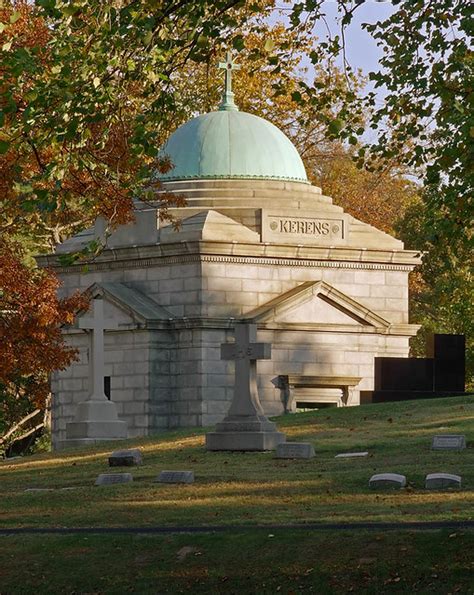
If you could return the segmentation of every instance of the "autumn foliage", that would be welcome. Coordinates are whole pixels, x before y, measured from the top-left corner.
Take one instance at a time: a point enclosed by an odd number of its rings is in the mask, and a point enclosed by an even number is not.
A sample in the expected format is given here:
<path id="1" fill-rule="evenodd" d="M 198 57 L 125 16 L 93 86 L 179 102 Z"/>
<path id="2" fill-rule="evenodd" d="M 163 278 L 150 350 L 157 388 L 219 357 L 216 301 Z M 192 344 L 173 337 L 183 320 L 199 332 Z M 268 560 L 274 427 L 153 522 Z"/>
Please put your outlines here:
<path id="1" fill-rule="evenodd" d="M 48 376 L 53 370 L 66 368 L 75 358 L 77 352 L 65 345 L 59 326 L 72 323 L 78 310 L 87 308 L 88 301 L 86 297 L 78 293 L 66 299 L 58 299 L 57 292 L 59 283 L 57 277 L 45 270 L 33 269 L 25 264 L 22 259 L 24 255 L 18 244 L 8 244 L 4 241 L 0 241 L 0 431 L 3 435 L 11 426 L 35 409 L 42 409 L 49 392 Z"/>

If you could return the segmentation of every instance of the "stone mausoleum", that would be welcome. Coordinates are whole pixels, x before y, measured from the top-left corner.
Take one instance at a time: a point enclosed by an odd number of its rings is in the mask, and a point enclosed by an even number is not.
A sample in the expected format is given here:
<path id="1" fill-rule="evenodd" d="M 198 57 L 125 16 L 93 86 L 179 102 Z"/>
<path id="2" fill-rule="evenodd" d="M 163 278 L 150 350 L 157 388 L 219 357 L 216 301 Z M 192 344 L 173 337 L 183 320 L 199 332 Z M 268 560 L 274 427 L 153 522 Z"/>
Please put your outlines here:
<path id="1" fill-rule="evenodd" d="M 212 425 L 222 419 L 230 406 L 234 382 L 234 361 L 221 359 L 221 343 L 234 341 L 234 326 L 244 321 L 258 325 L 258 340 L 272 345 L 272 358 L 258 362 L 258 384 L 261 403 L 267 416 L 307 407 L 358 405 L 361 390 L 373 390 L 375 356 L 408 357 L 409 340 L 419 329 L 408 321 L 408 274 L 420 261 L 420 253 L 405 250 L 402 242 L 347 214 L 308 180 L 302 160 L 292 142 L 270 122 L 236 108 L 230 86 L 231 62 L 227 62 L 225 98 L 217 111 L 198 116 L 174 131 L 163 149 L 175 166 L 161 178 L 164 192 L 185 197 L 187 206 L 170 210 L 181 226 L 160 222 L 160 192 L 154 206 L 137 204 L 135 222 L 117 229 L 108 239 L 107 248 L 84 270 L 81 264 L 61 267 L 57 255 L 79 250 L 89 241 L 103 233 L 103 221 L 63 243 L 54 255 L 39 258 L 40 265 L 52 267 L 61 277 L 63 295 L 82 289 L 101 300 L 105 325 L 103 355 L 104 390 L 131 437 L 150 434 L 166 428 Z M 92 392 L 91 333 L 80 318 L 91 316 L 91 312 L 80 314 L 76 325 L 64 330 L 68 342 L 79 350 L 79 361 L 53 376 L 53 443 L 57 449 L 65 444 L 67 424 L 74 421 L 78 406 Z"/>

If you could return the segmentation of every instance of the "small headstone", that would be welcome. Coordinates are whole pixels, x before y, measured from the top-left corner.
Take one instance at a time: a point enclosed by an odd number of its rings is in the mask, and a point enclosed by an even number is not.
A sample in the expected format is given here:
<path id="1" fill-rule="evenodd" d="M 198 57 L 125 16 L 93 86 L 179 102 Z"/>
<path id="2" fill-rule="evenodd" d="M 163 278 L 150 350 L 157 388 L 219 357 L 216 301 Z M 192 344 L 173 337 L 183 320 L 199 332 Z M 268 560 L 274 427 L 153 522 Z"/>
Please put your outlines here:
<path id="1" fill-rule="evenodd" d="M 167 470 L 161 471 L 156 481 L 162 483 L 186 483 L 184 484 L 194 483 L 194 471 L 172 471 Z"/>
<path id="2" fill-rule="evenodd" d="M 288 443 L 281 443 L 277 445 L 276 452 L 276 458 L 291 459 L 306 459 L 313 458 L 315 454 L 312 444 L 308 443 L 303 443 L 292 442 Z"/>
<path id="3" fill-rule="evenodd" d="M 452 474 L 442 473 L 435 473 L 431 474 L 428 474 L 425 479 L 425 489 L 440 489 L 453 487 L 454 488 L 461 488 L 461 476 L 456 475 Z"/>
<path id="4" fill-rule="evenodd" d="M 362 452 L 357 452 L 343 453 L 336 455 L 335 458 L 350 458 L 367 457 L 369 453 L 367 452 L 369 451 L 360 451 Z"/>
<path id="5" fill-rule="evenodd" d="M 123 466 L 133 466 L 142 464 L 142 457 L 140 449 L 129 449 L 127 450 L 119 450 L 115 451 L 109 456 L 108 461 L 110 467 Z"/>
<path id="6" fill-rule="evenodd" d="M 431 446 L 432 450 L 462 450 L 466 448 L 466 440 L 465 435 L 451 435 L 448 434 L 444 435 L 437 435 L 433 437 Z"/>
<path id="7" fill-rule="evenodd" d="M 103 485 L 110 485 L 115 484 L 132 482 L 133 478 L 132 474 L 128 473 L 105 473 L 99 475 L 96 480 L 95 483 L 96 486 Z"/>
<path id="8" fill-rule="evenodd" d="M 380 474 L 376 474 L 371 477 L 369 481 L 369 487 L 375 489 L 384 489 L 389 488 L 396 489 L 401 488 L 406 486 L 406 477 L 403 475 L 392 473 L 384 473 Z"/>
<path id="9" fill-rule="evenodd" d="M 27 488 L 23 491 L 30 493 L 39 492 L 50 492 L 55 490 L 52 488 Z"/>

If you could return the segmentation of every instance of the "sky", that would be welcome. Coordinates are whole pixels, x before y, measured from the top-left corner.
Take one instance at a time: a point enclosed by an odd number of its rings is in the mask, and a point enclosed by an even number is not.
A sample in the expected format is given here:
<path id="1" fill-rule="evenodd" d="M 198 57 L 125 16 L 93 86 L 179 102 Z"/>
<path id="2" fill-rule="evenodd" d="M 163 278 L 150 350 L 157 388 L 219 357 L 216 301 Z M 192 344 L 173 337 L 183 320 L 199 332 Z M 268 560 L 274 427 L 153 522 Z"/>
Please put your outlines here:
<path id="1" fill-rule="evenodd" d="M 368 32 L 363 29 L 361 25 L 365 22 L 373 23 L 388 18 L 398 8 L 393 6 L 391 2 L 367 1 L 356 9 L 352 23 L 347 28 L 345 33 L 346 41 L 346 53 L 348 61 L 354 69 L 361 68 L 365 73 L 378 68 L 378 61 L 381 56 L 381 51 L 376 44 Z M 326 21 L 333 36 L 339 32 L 339 26 L 337 20 L 338 15 L 337 8 L 337 2 L 329 0 L 323 3 L 324 10 L 327 16 Z M 325 23 L 319 22 L 314 31 L 322 42 L 327 35 L 327 29 Z"/>

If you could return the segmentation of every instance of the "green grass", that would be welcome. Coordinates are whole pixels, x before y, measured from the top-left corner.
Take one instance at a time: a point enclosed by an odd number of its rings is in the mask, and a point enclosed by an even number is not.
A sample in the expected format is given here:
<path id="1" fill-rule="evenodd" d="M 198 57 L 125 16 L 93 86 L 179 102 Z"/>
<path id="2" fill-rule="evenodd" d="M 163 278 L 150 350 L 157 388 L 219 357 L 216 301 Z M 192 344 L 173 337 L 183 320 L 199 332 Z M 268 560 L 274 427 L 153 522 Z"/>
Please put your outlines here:
<path id="1" fill-rule="evenodd" d="M 352 532 L 316 534 L 304 531 L 288 531 L 258 532 L 249 530 L 236 534 L 108 536 L 44 536 L 3 538 L 0 542 L 0 591 L 3 595 L 18 594 L 116 594 L 131 593 L 144 594 L 171 593 L 234 594 L 316 593 L 324 595 L 354 592 L 371 594 L 394 593 L 460 593 L 464 595 L 472 593 L 474 532 L 440 532 L 434 533 L 396 532 L 384 533 Z"/>
<path id="2" fill-rule="evenodd" d="M 237 593 L 313 592 L 324 593 L 380 593 L 391 592 L 474 593 L 469 582 L 472 571 L 473 532 L 317 532 L 285 530 L 254 531 L 254 524 L 383 521 L 472 520 L 474 507 L 474 460 L 473 454 L 474 401 L 468 397 L 325 410 L 277 418 L 277 424 L 291 441 L 312 441 L 317 456 L 310 460 L 277 460 L 272 453 L 211 453 L 203 450 L 205 430 L 165 432 L 153 438 L 129 440 L 126 446 L 142 448 L 144 465 L 132 469 L 134 483 L 100 487 L 93 486 L 97 474 L 108 471 L 107 456 L 116 445 L 30 457 L 0 464 L 0 527 L 89 527 L 242 525 L 242 532 L 190 535 L 30 535 L 0 537 L 0 593 L 164 593 L 168 592 Z M 405 474 L 409 483 L 407 489 L 376 493 L 367 488 L 371 474 L 390 471 Z M 456 473 L 463 477 L 463 490 L 425 491 L 424 475 L 438 471 Z M 466 433 L 469 448 L 461 452 L 431 452 L 431 437 L 437 433 Z M 192 469 L 195 473 L 195 484 L 170 486 L 153 482 L 161 469 Z M 369 458 L 346 460 L 334 459 L 336 453 L 368 449 Z M 24 492 L 33 487 L 52 489 L 47 492 Z M 192 548 L 184 558 L 177 553 L 184 547 Z"/>

